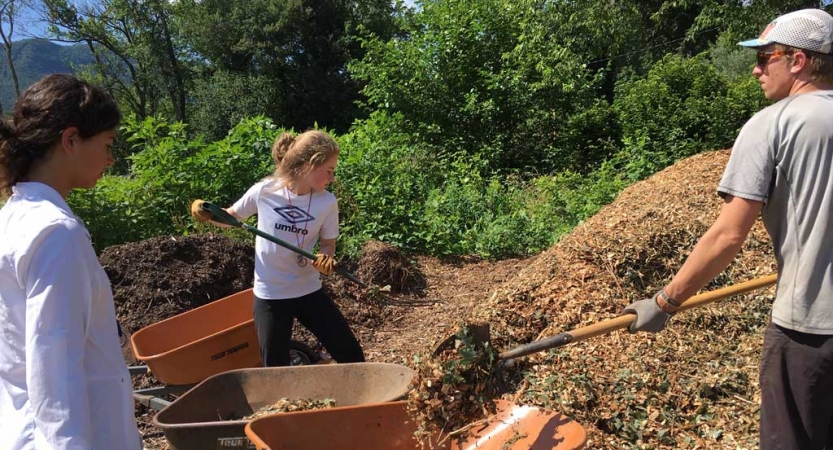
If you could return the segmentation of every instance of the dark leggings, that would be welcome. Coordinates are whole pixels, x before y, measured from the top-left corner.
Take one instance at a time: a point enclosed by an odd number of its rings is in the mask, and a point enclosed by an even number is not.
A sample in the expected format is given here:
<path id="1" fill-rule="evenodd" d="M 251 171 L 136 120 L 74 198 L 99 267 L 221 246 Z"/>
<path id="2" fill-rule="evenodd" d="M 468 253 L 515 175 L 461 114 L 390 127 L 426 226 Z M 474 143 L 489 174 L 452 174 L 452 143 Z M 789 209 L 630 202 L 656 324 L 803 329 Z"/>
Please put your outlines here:
<path id="1" fill-rule="evenodd" d="M 760 444 L 761 450 L 817 450 L 833 448 L 833 336 L 808 334 L 782 328 L 770 322 L 765 333 L 760 372 L 760 381 L 762 398 Z"/>
<path id="2" fill-rule="evenodd" d="M 331 299 L 321 289 L 312 293 L 298 298 L 272 300 L 255 297 L 254 308 L 254 321 L 264 365 L 265 367 L 286 366 L 290 365 L 289 344 L 292 333 L 293 322 L 295 318 L 315 336 L 338 363 L 365 362 L 362 349 L 343 315 Z"/>

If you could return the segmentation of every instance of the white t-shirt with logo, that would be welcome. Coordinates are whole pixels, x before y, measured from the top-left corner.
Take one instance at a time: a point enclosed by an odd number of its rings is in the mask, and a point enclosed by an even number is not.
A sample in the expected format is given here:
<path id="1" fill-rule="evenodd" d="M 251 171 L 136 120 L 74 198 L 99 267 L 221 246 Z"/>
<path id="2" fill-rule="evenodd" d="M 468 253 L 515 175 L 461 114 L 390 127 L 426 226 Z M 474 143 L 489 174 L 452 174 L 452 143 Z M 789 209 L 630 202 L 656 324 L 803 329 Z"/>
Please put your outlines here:
<path id="1" fill-rule="evenodd" d="M 336 239 L 339 232 L 337 198 L 326 190 L 305 195 L 296 195 L 285 187 L 278 188 L 275 180 L 268 178 L 251 187 L 232 207 L 236 215 L 243 220 L 257 213 L 259 230 L 272 235 L 292 245 L 311 252 L 319 239 Z M 299 265 L 299 254 L 258 236 L 256 240 L 254 295 L 264 299 L 286 299 L 300 297 L 319 290 L 322 286 L 319 272 L 312 265 L 312 261 L 302 256 L 304 265 Z"/>

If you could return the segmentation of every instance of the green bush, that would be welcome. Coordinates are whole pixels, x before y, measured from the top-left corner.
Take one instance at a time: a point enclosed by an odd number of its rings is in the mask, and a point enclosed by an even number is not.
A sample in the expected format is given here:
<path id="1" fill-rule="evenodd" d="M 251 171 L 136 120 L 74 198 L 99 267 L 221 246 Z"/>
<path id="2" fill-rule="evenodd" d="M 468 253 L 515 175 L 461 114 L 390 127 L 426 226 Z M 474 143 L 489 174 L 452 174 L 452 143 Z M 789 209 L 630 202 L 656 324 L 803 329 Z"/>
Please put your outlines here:
<path id="1" fill-rule="evenodd" d="M 106 175 L 92 190 L 73 192 L 68 200 L 74 211 L 86 221 L 92 235 L 94 246 L 100 250 L 111 245 L 167 234 L 181 234 L 193 231 L 195 226 L 188 213 L 188 206 L 193 199 L 201 198 L 226 206 L 241 196 L 249 186 L 272 171 L 270 149 L 275 137 L 280 131 L 267 119 L 260 117 L 244 120 L 228 133 L 228 137 L 213 143 L 206 143 L 201 139 L 187 140 L 185 127 L 180 123 L 169 124 L 153 117 L 141 121 L 129 116 L 124 122 L 121 131 L 129 142 L 142 148 L 131 157 L 131 167 L 128 175 Z"/>
<path id="2" fill-rule="evenodd" d="M 356 123 L 351 132 L 338 139 L 341 149 L 334 190 L 339 199 L 342 235 L 339 245 L 349 252 L 356 252 L 367 239 L 376 239 L 410 250 L 423 249 L 425 239 L 418 227 L 422 213 L 421 209 L 430 188 L 442 182 L 445 175 L 441 163 L 427 146 L 413 143 L 407 135 L 398 131 L 402 120 L 401 116 L 375 113 L 369 119 Z"/>
<path id="3" fill-rule="evenodd" d="M 683 158 L 702 151 L 729 147 L 745 121 L 761 107 L 760 94 L 753 93 L 753 86 L 749 79 L 740 79 L 731 83 L 703 56 L 685 58 L 675 55 L 668 55 L 653 67 L 646 77 L 617 82 L 614 106 L 622 132 L 623 154 L 618 156 L 624 161 L 625 171 L 631 180 L 642 179 Z"/>
<path id="4" fill-rule="evenodd" d="M 342 148 L 334 191 L 339 200 L 341 232 L 339 254 L 355 254 L 369 238 L 394 244 L 409 252 L 438 255 L 478 254 L 490 258 L 527 255 L 548 247 L 563 234 L 611 200 L 623 185 L 621 177 L 607 166 L 588 174 L 569 172 L 527 180 L 522 177 L 490 174 L 484 161 L 476 156 L 439 157 L 436 149 L 398 131 L 402 117 L 379 112 L 356 124 L 350 134 L 336 137 Z M 185 126 L 152 118 L 140 121 L 128 117 L 123 126 L 122 135 L 138 150 L 132 158 L 128 176 L 106 175 L 93 190 L 73 192 L 68 201 L 75 212 L 86 220 L 96 249 L 165 234 L 186 234 L 210 229 L 194 223 L 188 215 L 189 202 L 199 197 L 227 207 L 242 195 L 252 184 L 274 170 L 269 147 L 281 131 L 266 118 L 245 119 L 220 141 L 187 140 Z M 252 237 L 239 231 L 236 236 Z"/>
<path id="5" fill-rule="evenodd" d="M 571 172 L 556 176 L 541 176 L 530 180 L 504 175 L 488 175 L 487 164 L 476 156 L 440 157 L 442 153 L 425 144 L 415 144 L 408 135 L 398 131 L 402 116 L 376 113 L 369 119 L 355 125 L 352 131 L 339 139 L 342 149 L 335 188 L 340 204 L 342 236 L 338 245 L 348 253 L 356 252 L 367 239 L 377 239 L 399 246 L 408 251 L 436 255 L 478 254 L 489 258 L 528 255 L 547 247 L 563 234 L 611 200 L 624 184 L 612 170 L 594 172 L 587 175 Z"/>

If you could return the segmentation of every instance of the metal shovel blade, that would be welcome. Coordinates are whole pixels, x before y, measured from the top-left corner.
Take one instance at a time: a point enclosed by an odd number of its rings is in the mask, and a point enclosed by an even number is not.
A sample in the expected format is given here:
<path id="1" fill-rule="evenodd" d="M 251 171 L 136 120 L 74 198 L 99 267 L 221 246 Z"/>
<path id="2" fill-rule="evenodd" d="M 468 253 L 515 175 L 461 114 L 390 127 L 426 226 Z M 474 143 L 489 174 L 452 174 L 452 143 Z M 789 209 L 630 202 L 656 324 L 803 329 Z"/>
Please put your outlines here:
<path id="1" fill-rule="evenodd" d="M 471 335 L 475 343 L 479 345 L 490 343 L 490 325 L 487 323 L 472 323 L 464 325 L 464 333 Z M 446 338 L 437 345 L 432 353 L 435 357 L 445 352 L 456 348 L 460 345 L 458 342 L 458 334 L 454 333 Z"/>

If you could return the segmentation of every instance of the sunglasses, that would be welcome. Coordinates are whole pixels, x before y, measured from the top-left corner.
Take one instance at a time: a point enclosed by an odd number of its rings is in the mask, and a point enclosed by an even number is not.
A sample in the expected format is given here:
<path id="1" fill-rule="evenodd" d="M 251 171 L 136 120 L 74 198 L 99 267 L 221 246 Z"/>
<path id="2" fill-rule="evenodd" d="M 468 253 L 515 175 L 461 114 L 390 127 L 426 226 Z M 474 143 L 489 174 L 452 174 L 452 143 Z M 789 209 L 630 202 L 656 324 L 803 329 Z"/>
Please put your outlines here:
<path id="1" fill-rule="evenodd" d="M 786 51 L 776 50 L 772 52 L 767 52 L 759 51 L 757 54 L 757 66 L 762 68 L 766 66 L 772 59 L 780 56 L 784 56 L 793 54 L 793 51 Z"/>

